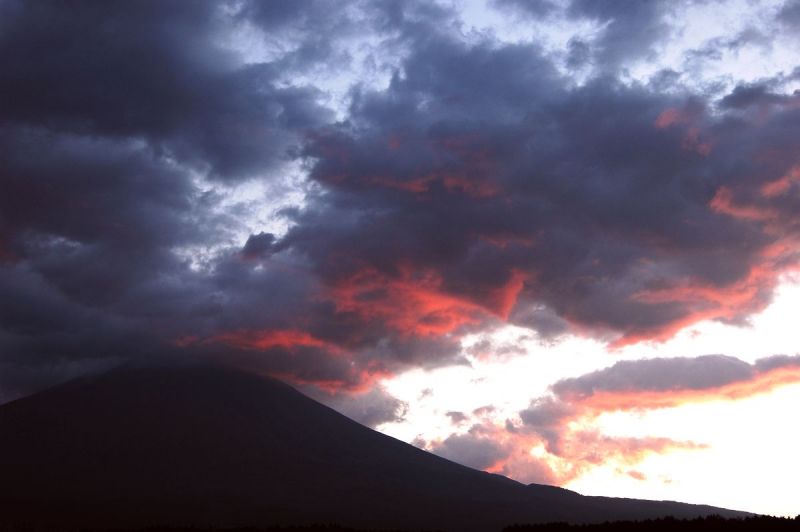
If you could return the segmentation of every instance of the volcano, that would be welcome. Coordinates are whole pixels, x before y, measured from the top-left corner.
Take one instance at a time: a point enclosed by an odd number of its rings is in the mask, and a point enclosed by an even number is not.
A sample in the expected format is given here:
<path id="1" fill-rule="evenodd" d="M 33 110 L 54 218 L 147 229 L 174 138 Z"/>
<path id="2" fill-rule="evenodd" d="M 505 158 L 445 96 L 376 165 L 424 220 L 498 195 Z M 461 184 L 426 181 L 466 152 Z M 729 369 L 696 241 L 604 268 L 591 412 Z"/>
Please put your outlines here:
<path id="1" fill-rule="evenodd" d="M 333 523 L 357 528 L 432 529 L 460 531 L 495 531 L 510 523 L 563 521 L 577 523 L 673 516 L 683 518 L 716 514 L 732 517 L 746 514 L 712 507 L 677 503 L 585 496 L 552 486 L 522 484 L 505 477 L 467 468 L 360 425 L 281 382 L 230 369 L 215 367 L 123 368 L 79 380 L 0 406 L 0 524 L 73 528 L 135 528 L 155 525 L 217 527 L 290 525 Z"/>

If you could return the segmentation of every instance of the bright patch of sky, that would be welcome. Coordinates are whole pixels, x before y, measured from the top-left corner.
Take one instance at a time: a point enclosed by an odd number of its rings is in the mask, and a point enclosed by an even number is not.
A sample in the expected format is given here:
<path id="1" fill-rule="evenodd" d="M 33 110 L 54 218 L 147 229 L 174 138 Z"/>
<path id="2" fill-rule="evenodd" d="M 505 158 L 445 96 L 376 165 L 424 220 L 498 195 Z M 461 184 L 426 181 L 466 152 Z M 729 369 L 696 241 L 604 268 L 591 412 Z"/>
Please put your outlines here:
<path id="1" fill-rule="evenodd" d="M 720 506 L 773 515 L 794 516 L 798 513 L 796 484 L 800 469 L 800 460 L 795 459 L 800 444 L 800 427 L 794 422 L 796 406 L 800 404 L 800 384 L 776 389 L 769 393 L 733 402 L 727 401 L 683 405 L 679 408 L 651 411 L 645 414 L 609 414 L 598 420 L 605 434 L 624 436 L 663 436 L 668 433 L 671 438 L 689 440 L 707 445 L 704 449 L 674 451 L 664 455 L 653 454 L 631 469 L 643 479 L 629 475 L 631 471 L 600 466 L 565 486 L 585 494 L 681 501 Z"/>
<path id="2" fill-rule="evenodd" d="M 309 185 L 307 179 L 306 171 L 301 163 L 295 161 L 286 164 L 280 169 L 281 176 L 268 179 L 251 179 L 233 187 L 210 181 L 200 174 L 195 174 L 192 179 L 198 194 L 198 204 L 205 210 L 203 215 L 215 223 L 218 236 L 216 240 L 192 246 L 177 248 L 172 251 L 187 262 L 193 270 L 200 271 L 210 267 L 221 252 L 227 252 L 231 247 L 241 248 L 250 235 L 262 232 L 271 233 L 279 238 L 288 231 L 291 222 L 282 212 L 288 208 L 301 208 L 305 203 Z"/>
<path id="3" fill-rule="evenodd" d="M 463 348 L 470 365 L 428 371 L 414 370 L 384 382 L 388 391 L 410 405 L 404 422 L 384 424 L 381 431 L 405 441 L 439 442 L 454 433 L 465 433 L 478 419 L 474 416 L 455 427 L 447 413 L 453 411 L 470 415 L 474 410 L 487 405 L 495 409 L 487 416 L 499 425 L 515 417 L 534 398 L 547 394 L 549 385 L 561 379 L 578 376 L 613 365 L 616 361 L 660 357 L 692 357 L 710 354 L 726 354 L 750 362 L 774 354 L 799 354 L 796 317 L 800 304 L 800 280 L 786 276 L 770 306 L 752 318 L 749 327 L 704 321 L 686 329 L 667 342 L 638 343 L 612 352 L 600 341 L 569 335 L 552 342 L 540 340 L 526 330 L 509 326 L 484 336 L 496 347 L 514 345 L 521 353 L 482 361 L 469 353 L 478 338 L 467 338 Z M 730 506 L 740 509 L 783 515 L 798 511 L 794 497 L 773 497 L 773 493 L 794 493 L 788 483 L 800 475 L 800 461 L 785 465 L 786 457 L 794 455 L 800 446 L 800 431 L 793 422 L 800 399 L 800 385 L 792 385 L 744 400 L 692 404 L 644 413 L 615 413 L 602 415 L 591 425 L 609 436 L 664 437 L 706 445 L 705 449 L 673 451 L 665 455 L 652 455 L 630 470 L 646 479 L 636 479 L 617 465 L 599 466 L 565 486 L 587 494 L 663 499 Z M 777 478 L 787 486 L 770 488 L 770 497 L 761 497 L 760 486 Z M 735 477 L 737 482 L 713 480 Z"/>

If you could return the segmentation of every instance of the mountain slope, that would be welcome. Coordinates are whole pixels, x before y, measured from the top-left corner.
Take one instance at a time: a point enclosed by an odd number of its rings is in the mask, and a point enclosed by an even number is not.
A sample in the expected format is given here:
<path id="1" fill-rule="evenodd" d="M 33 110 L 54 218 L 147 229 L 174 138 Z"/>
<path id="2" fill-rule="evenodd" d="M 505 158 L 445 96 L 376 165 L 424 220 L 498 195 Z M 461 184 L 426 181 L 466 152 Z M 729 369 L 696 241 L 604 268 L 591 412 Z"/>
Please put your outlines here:
<path id="1" fill-rule="evenodd" d="M 58 525 L 132 527 L 157 523 L 211 526 L 290 524 L 333 522 L 357 527 L 436 528 L 455 530 L 496 530 L 513 522 L 562 521 L 581 522 L 674 515 L 683 517 L 730 512 L 703 506 L 581 496 L 558 488 L 520 484 L 509 479 L 461 466 L 359 425 L 284 384 L 232 370 L 202 367 L 120 369 L 97 377 L 82 379 L 0 407 L 0 521 Z"/>

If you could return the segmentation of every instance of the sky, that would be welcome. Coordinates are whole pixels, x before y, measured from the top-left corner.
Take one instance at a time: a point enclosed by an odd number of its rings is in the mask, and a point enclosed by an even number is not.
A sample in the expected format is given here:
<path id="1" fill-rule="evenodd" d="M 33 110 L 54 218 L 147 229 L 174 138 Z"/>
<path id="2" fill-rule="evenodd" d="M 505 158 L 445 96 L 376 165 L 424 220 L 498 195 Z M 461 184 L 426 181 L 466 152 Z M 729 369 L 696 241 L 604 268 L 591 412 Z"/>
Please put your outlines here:
<path id="1" fill-rule="evenodd" d="M 449 459 L 519 480 L 559 485 L 584 493 L 693 502 L 778 515 L 797 515 L 800 433 L 795 422 L 800 401 L 800 352 L 796 331 L 800 285 L 800 1 L 700 0 L 250 1 L 0 2 L 0 404 L 73 378 L 120 365 L 180 360 L 212 361 L 279 378 L 358 421 Z"/>

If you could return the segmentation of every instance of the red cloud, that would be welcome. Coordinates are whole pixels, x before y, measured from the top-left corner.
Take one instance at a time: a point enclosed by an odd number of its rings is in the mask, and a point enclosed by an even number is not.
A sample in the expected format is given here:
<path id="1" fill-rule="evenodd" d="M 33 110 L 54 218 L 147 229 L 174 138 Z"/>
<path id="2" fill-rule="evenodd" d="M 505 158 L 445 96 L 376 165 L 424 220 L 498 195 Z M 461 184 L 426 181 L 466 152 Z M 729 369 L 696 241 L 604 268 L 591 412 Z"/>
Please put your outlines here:
<path id="1" fill-rule="evenodd" d="M 774 219 L 778 216 L 777 212 L 769 208 L 752 204 L 741 204 L 736 202 L 732 191 L 729 187 L 723 186 L 717 190 L 715 195 L 709 203 L 710 208 L 715 212 L 750 221 L 765 221 Z M 773 189 L 768 187 L 771 192 Z"/>
<path id="2" fill-rule="evenodd" d="M 305 331 L 293 329 L 255 330 L 243 329 L 221 333 L 203 339 L 193 336 L 183 337 L 175 342 L 176 346 L 183 347 L 194 345 L 211 345 L 220 344 L 240 350 L 261 353 L 268 357 L 275 354 L 275 350 L 287 352 L 292 356 L 298 356 L 303 349 L 317 350 L 323 357 L 338 359 L 350 370 L 336 377 L 328 377 L 278 369 L 264 369 L 263 373 L 275 378 L 289 382 L 295 385 L 305 385 L 309 384 L 329 393 L 345 392 L 349 394 L 362 393 L 371 389 L 381 380 L 392 376 L 391 372 L 384 368 L 377 361 L 371 361 L 355 366 L 347 360 L 352 354 L 336 343 L 318 338 Z"/>
<path id="3" fill-rule="evenodd" d="M 353 313 L 366 322 L 379 321 L 403 335 L 425 336 L 449 334 L 464 325 L 479 322 L 485 312 L 483 308 L 469 301 L 445 294 L 441 292 L 442 278 L 434 272 L 416 274 L 406 271 L 397 279 L 383 275 L 373 270 L 364 270 L 338 283 L 330 292 L 337 312 Z"/>
<path id="4" fill-rule="evenodd" d="M 438 173 L 434 172 L 409 179 L 399 179 L 387 176 L 373 176 L 362 179 L 364 183 L 375 186 L 417 194 L 429 193 L 434 186 L 439 185 L 449 192 L 463 194 L 475 198 L 490 198 L 499 194 L 500 190 L 498 186 L 490 182 L 485 182 L 468 178 L 451 173 Z"/>
<path id="5" fill-rule="evenodd" d="M 685 130 L 682 143 L 682 147 L 689 151 L 694 151 L 705 156 L 710 154 L 712 147 L 711 142 L 705 138 L 700 128 L 696 123 L 699 121 L 700 115 L 696 109 L 688 109 L 668 108 L 661 113 L 657 118 L 655 122 L 656 129 L 665 129 L 673 127 L 684 126 Z"/>
<path id="6" fill-rule="evenodd" d="M 314 337 L 306 331 L 288 329 L 286 330 L 275 330 L 257 331 L 245 330 L 226 332 L 212 337 L 207 341 L 227 344 L 239 348 L 245 349 L 266 350 L 277 347 L 291 350 L 297 346 L 314 347 L 324 349 L 332 354 L 340 353 L 341 349 L 336 345 Z"/>
<path id="7" fill-rule="evenodd" d="M 371 269 L 365 269 L 337 283 L 330 293 L 337 312 L 355 313 L 364 322 L 379 321 L 403 336 L 439 336 L 453 333 L 463 326 L 478 323 L 492 317 L 506 319 L 511 311 L 524 284 L 526 276 L 521 272 L 513 272 L 506 284 L 488 292 L 483 301 L 478 302 L 445 291 L 443 277 L 432 269 L 421 272 L 401 267 L 401 273 L 394 278 Z"/>
<path id="8" fill-rule="evenodd" d="M 278 371 L 268 372 L 271 377 L 299 386 L 310 385 L 332 396 L 337 394 L 348 397 L 354 397 L 378 389 L 380 381 L 392 377 L 393 373 L 377 368 L 371 368 L 367 367 L 351 378 L 347 379 L 340 378 L 330 379 L 308 378 L 293 372 L 282 372 Z"/>
<path id="9" fill-rule="evenodd" d="M 684 117 L 680 109 L 675 108 L 669 108 L 660 113 L 655 122 L 655 126 L 660 129 L 664 129 L 674 124 L 679 123 L 684 121 Z"/>
<path id="10" fill-rule="evenodd" d="M 763 265 L 753 266 L 745 278 L 725 286 L 714 286 L 697 280 L 689 279 L 666 288 L 644 290 L 633 295 L 631 299 L 651 304 L 678 303 L 684 309 L 682 317 L 673 321 L 666 326 L 623 336 L 611 344 L 611 348 L 617 348 L 647 340 L 666 341 L 684 328 L 700 321 L 717 319 L 736 320 L 743 315 L 757 312 L 763 310 L 769 302 L 767 295 L 773 291 L 778 281 L 778 274 L 782 272 L 781 266 L 772 263 L 765 256 Z"/>
<path id="11" fill-rule="evenodd" d="M 178 347 L 229 346 L 238 352 L 230 356 L 246 355 L 256 367 L 262 359 L 263 366 L 270 375 L 298 384 L 313 384 L 324 389 L 365 389 L 411 363 L 377 355 L 373 334 L 391 344 L 387 349 L 424 349 L 428 347 L 445 350 L 449 348 L 442 341 L 453 342 L 453 353 L 457 352 L 457 340 L 467 327 L 507 318 L 528 276 L 513 270 L 504 284 L 482 291 L 477 297 L 469 298 L 449 292 L 441 275 L 432 270 L 421 272 L 404 266 L 394 276 L 368 268 L 331 283 L 317 295 L 318 308 L 326 309 L 322 315 L 310 315 L 305 319 L 296 319 L 300 327 L 278 328 L 243 328 L 219 332 L 205 336 L 183 336 L 172 343 Z M 315 333 L 315 319 L 326 328 L 331 321 L 339 331 L 346 329 L 346 334 Z M 315 366 L 321 370 L 304 371 L 306 366 Z M 290 366 L 297 366 L 298 370 L 285 370 Z"/>
<path id="12" fill-rule="evenodd" d="M 776 180 L 770 181 L 761 186 L 760 190 L 762 195 L 767 198 L 773 198 L 785 194 L 794 185 L 800 182 L 800 166 L 793 166 L 790 171 Z"/>

